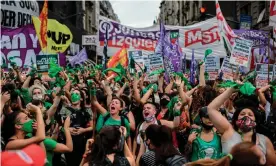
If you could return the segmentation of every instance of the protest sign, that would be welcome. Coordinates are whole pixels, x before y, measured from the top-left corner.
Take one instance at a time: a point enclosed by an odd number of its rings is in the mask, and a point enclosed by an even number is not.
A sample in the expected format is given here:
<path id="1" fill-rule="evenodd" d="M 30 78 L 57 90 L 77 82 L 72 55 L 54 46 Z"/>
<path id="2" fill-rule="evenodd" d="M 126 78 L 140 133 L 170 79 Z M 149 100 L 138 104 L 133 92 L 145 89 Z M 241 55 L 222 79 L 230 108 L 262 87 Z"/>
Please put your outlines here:
<path id="1" fill-rule="evenodd" d="M 144 72 L 140 70 L 143 70 L 145 65 L 144 66 L 144 62 L 145 64 L 144 59 L 146 59 L 148 58 L 143 56 L 143 51 L 137 50 L 139 51 L 134 50 L 130 50 L 129 52 L 128 50 L 128 58 L 130 59 L 131 56 L 134 59 L 135 63 L 135 70 L 138 72 Z"/>
<path id="2" fill-rule="evenodd" d="M 209 80 L 215 80 L 217 78 L 220 67 L 220 61 L 219 57 L 213 56 L 208 56 L 206 57 L 205 66 L 205 73 L 206 71 L 209 75 L 208 81 Z"/>
<path id="3" fill-rule="evenodd" d="M 221 71 L 223 72 L 223 80 L 233 80 L 234 76 L 234 72 L 233 74 L 234 71 L 235 73 L 237 66 L 233 64 L 230 64 L 230 57 L 225 57 L 221 67 Z"/>
<path id="4" fill-rule="evenodd" d="M 148 66 L 146 66 L 148 70 L 147 69 L 147 73 L 150 73 L 156 70 L 163 69 L 164 69 L 163 59 L 161 54 L 153 54 L 148 56 L 148 60 L 146 61 L 150 62 L 145 64 Z M 150 77 L 146 77 L 146 80 L 153 82 L 158 80 L 158 76 L 156 75 L 154 75 Z"/>
<path id="5" fill-rule="evenodd" d="M 232 50 L 230 59 L 230 63 L 241 66 L 248 67 L 250 59 L 251 51 L 252 46 L 253 42 L 249 40 L 242 39 L 236 38 L 235 41 L 234 46 Z"/>
<path id="6" fill-rule="evenodd" d="M 274 66 L 273 64 L 267 65 L 269 64 L 265 64 L 257 63 L 256 66 L 256 70 L 255 68 L 257 75 L 255 80 L 256 82 L 256 87 L 259 88 L 263 87 L 267 85 L 268 85 L 269 81 L 272 81 L 273 76 Z M 269 75 L 268 72 L 268 66 L 269 68 Z"/>
<path id="7" fill-rule="evenodd" d="M 1 1 L 1 26 L 8 28 L 15 28 L 24 26 L 30 24 L 32 24 L 32 16 L 39 16 L 39 7 L 38 2 L 37 2 L 34 0 L 21 0 L 19 1 L 15 0 L 11 1 L 7 0 L 3 1 Z"/>
<path id="8" fill-rule="evenodd" d="M 51 60 L 52 61 L 56 64 L 59 65 L 59 56 L 56 54 L 52 54 L 54 55 L 39 55 L 36 57 L 36 61 L 37 69 L 39 72 L 47 72 L 49 68 L 49 64 Z"/>
<path id="9" fill-rule="evenodd" d="M 36 56 L 39 55 L 43 55 L 47 54 L 42 51 L 33 25 L 28 25 L 23 27 L 14 29 L 8 28 L 1 28 L 1 65 L 4 63 L 8 64 L 10 68 L 10 65 L 8 59 L 13 58 L 13 60 L 16 64 L 17 66 L 22 67 L 31 66 L 32 62 L 36 62 Z M 65 67 L 66 63 L 66 59 L 65 54 L 61 53 L 59 55 L 60 65 Z"/>

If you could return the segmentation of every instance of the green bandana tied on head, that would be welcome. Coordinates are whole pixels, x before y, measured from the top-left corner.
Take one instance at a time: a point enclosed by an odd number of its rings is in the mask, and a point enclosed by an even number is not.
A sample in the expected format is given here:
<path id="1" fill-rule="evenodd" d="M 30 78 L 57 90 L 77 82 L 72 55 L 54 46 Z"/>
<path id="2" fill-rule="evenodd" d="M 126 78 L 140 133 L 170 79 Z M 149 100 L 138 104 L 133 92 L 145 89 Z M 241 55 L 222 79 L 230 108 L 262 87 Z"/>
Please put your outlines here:
<path id="1" fill-rule="evenodd" d="M 81 96 L 79 96 L 81 95 L 77 93 L 73 93 L 72 92 L 71 97 L 72 102 L 76 102 L 80 101 Z"/>

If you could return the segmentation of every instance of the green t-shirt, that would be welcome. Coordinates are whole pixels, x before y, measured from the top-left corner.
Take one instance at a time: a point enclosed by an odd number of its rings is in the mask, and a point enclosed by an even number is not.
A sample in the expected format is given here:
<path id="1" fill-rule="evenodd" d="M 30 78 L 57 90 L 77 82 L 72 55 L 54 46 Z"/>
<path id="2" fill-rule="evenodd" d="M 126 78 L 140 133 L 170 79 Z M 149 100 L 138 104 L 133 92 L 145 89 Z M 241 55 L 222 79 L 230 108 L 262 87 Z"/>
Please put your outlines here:
<path id="1" fill-rule="evenodd" d="M 103 128 L 101 127 L 108 126 L 121 126 L 121 120 L 116 120 L 112 118 L 108 112 L 107 113 L 103 115 L 99 115 L 99 116 L 96 126 L 96 131 L 98 132 Z M 127 130 L 127 136 L 129 136 L 130 132 L 130 125 L 129 121 L 125 118 L 122 118 L 126 121 L 124 123 Z M 105 116 L 110 116 L 105 122 L 104 124 L 104 117 L 107 117 Z"/>
<path id="2" fill-rule="evenodd" d="M 212 140 L 209 142 L 207 142 L 201 139 L 200 137 L 201 129 L 195 129 L 197 130 L 192 130 L 191 133 L 195 131 L 196 132 L 199 134 L 193 142 L 192 147 L 192 154 L 191 161 L 195 161 L 201 159 L 206 159 L 208 158 L 213 159 L 217 159 L 221 158 L 222 150 L 221 145 L 221 141 L 220 136 L 216 133 L 214 131 L 214 135 L 213 140 Z"/>
<path id="3" fill-rule="evenodd" d="M 46 166 L 52 166 L 52 162 L 54 151 L 53 151 L 56 147 L 57 146 L 57 142 L 54 140 L 50 138 L 45 138 L 45 140 L 43 141 L 46 151 L 47 161 Z"/>

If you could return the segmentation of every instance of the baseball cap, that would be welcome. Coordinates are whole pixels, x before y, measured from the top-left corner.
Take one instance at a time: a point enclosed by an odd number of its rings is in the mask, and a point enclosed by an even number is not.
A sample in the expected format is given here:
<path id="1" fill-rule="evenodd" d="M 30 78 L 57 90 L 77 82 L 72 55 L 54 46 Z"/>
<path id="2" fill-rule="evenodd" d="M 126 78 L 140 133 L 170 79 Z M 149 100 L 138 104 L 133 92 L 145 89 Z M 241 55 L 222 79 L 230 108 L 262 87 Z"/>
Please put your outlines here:
<path id="1" fill-rule="evenodd" d="M 21 150 L 7 151 L 1 152 L 1 165 L 4 166 L 44 166 L 47 160 L 46 159 L 46 154 L 44 150 L 39 146 L 35 144 L 33 144 L 26 147 Z"/>

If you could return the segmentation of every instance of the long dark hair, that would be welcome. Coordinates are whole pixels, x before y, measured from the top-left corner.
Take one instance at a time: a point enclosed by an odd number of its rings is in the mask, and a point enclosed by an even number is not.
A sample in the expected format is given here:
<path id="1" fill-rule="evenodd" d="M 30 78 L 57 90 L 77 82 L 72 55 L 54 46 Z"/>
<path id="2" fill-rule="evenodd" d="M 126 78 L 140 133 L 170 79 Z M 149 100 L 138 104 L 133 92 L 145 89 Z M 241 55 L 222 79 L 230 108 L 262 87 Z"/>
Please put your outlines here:
<path id="1" fill-rule="evenodd" d="M 253 113 L 255 117 L 255 121 L 258 126 L 259 121 L 258 108 L 259 104 L 258 99 L 256 95 L 251 95 L 253 96 L 242 97 L 235 101 L 234 106 L 236 109 L 236 110 L 233 115 L 232 119 L 232 123 L 234 130 L 238 131 L 238 126 L 236 124 L 237 119 L 238 121 L 238 117 L 240 113 L 243 109 L 250 109 Z M 257 125 L 254 130 L 253 128 L 252 142 L 256 143 L 256 131 Z"/>
<path id="2" fill-rule="evenodd" d="M 100 132 L 95 138 L 95 140 L 92 146 L 91 153 L 89 157 L 90 158 L 90 162 L 93 166 L 93 164 L 99 165 L 103 165 L 104 162 L 107 154 L 110 154 L 114 152 L 114 147 L 118 145 L 121 137 L 121 133 L 118 126 L 106 126 L 102 128 Z"/>
<path id="3" fill-rule="evenodd" d="M 5 142 L 7 142 L 10 138 L 11 137 L 14 135 L 15 135 L 15 127 L 17 116 L 19 115 L 20 111 L 13 111 L 13 112 L 7 115 L 6 116 L 3 123 L 1 130 L 2 130 L 2 133 L 1 133 L 3 137 Z"/>
<path id="4" fill-rule="evenodd" d="M 161 125 L 152 124 L 148 126 L 145 132 L 147 140 L 148 139 L 149 139 L 151 144 L 155 146 L 154 153 L 155 151 L 156 163 L 159 164 L 166 164 L 165 161 L 166 159 L 175 155 L 181 155 L 173 145 L 172 138 L 172 133 L 171 129 L 166 126 L 162 125 Z"/>

